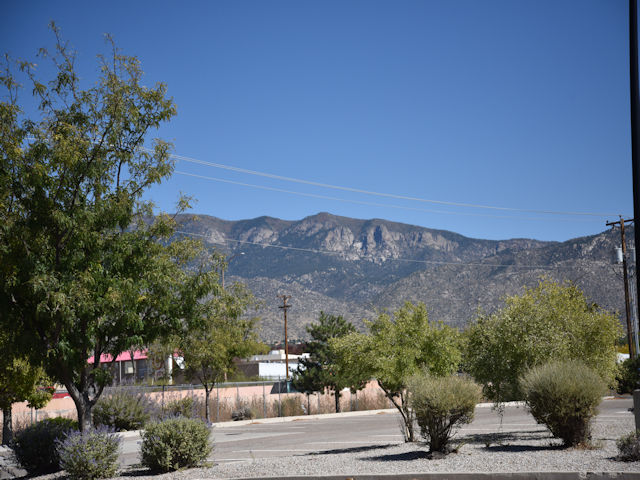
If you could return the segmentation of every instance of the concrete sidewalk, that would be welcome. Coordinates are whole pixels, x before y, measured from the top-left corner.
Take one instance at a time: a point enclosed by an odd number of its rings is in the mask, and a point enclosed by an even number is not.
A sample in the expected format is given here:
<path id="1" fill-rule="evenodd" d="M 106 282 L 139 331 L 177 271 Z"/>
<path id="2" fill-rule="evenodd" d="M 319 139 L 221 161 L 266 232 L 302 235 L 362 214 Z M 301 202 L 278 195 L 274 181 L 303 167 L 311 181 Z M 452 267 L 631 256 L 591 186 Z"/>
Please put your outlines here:
<path id="1" fill-rule="evenodd" d="M 640 473 L 593 472 L 582 473 L 576 472 L 529 472 L 507 473 L 435 473 L 411 474 L 354 475 L 350 476 L 341 475 L 319 476 L 261 477 L 261 480 L 384 480 L 502 480 L 636 480 L 640 479 Z M 253 476 L 252 478 L 235 478 L 227 480 L 258 480 Z"/>

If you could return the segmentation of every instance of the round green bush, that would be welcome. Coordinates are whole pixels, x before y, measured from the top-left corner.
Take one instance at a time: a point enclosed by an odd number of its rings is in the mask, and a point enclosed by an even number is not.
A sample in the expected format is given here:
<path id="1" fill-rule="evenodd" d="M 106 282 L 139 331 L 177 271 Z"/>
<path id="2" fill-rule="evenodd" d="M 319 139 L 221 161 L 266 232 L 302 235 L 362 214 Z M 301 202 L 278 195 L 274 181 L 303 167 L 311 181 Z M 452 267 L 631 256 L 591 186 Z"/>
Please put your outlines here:
<path id="1" fill-rule="evenodd" d="M 473 420 L 475 407 L 481 399 L 481 387 L 471 380 L 467 378 L 457 376 L 435 377 L 427 375 L 419 375 L 410 379 L 408 388 L 410 404 L 423 436 L 432 452 L 448 453 L 448 447 L 457 427 L 469 423 Z"/>
<path id="2" fill-rule="evenodd" d="M 141 463 L 153 471 L 166 472 L 197 466 L 206 459 L 212 449 L 209 439 L 210 432 L 205 423 L 200 420 L 181 417 L 177 417 L 149 423 L 141 434 L 142 438 L 141 451 Z"/>
<path id="3" fill-rule="evenodd" d="M 640 429 L 623 436 L 616 442 L 619 452 L 618 459 L 624 461 L 640 461 Z"/>
<path id="4" fill-rule="evenodd" d="M 591 438 L 591 420 L 597 413 L 597 408 L 606 392 L 606 384 L 597 373 L 579 361 L 565 361 L 563 362 L 551 362 L 529 370 L 520 380 L 520 384 L 525 397 L 525 401 L 531 413 L 539 424 L 544 424 L 551 432 L 554 437 L 562 439 L 566 446 L 589 445 Z"/>
<path id="5" fill-rule="evenodd" d="M 118 469 L 118 460 L 121 438 L 110 429 L 102 427 L 92 430 L 86 432 L 72 431 L 68 433 L 64 439 L 57 441 L 57 449 L 60 460 L 60 467 L 65 470 L 72 480 L 91 480 L 114 477 Z"/>
<path id="6" fill-rule="evenodd" d="M 157 412 L 157 406 L 143 394 L 139 394 L 128 390 L 120 390 L 100 398 L 93 409 L 93 422 L 96 427 L 102 425 L 112 427 L 117 431 L 136 430 L 141 429 Z"/>
<path id="7" fill-rule="evenodd" d="M 56 441 L 64 437 L 69 431 L 78 429 L 77 421 L 62 417 L 56 417 L 40 421 L 16 433 L 11 445 L 20 464 L 31 474 L 51 473 L 60 470 L 59 459 L 56 449 Z"/>
<path id="8" fill-rule="evenodd" d="M 618 367 L 618 374 L 616 375 L 617 387 L 617 392 L 621 394 L 628 393 L 632 393 L 635 389 L 640 388 L 640 357 L 636 357 L 635 359 L 628 358 L 621 363 Z"/>

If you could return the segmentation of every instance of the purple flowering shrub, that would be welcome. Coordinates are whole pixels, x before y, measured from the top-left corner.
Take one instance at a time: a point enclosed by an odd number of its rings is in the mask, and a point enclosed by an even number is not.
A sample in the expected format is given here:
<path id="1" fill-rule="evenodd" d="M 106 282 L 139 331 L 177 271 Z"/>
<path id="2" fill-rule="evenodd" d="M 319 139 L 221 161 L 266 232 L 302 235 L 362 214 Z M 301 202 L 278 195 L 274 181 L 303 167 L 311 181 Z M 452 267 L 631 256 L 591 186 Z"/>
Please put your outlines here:
<path id="1" fill-rule="evenodd" d="M 56 449 L 56 440 L 64 437 L 68 431 L 79 428 L 77 421 L 62 417 L 56 417 L 40 421 L 16 433 L 11 445 L 20 464 L 31 474 L 51 473 L 60 470 L 59 459 Z"/>
<path id="2" fill-rule="evenodd" d="M 126 390 L 121 390 L 100 398 L 93 409 L 93 419 L 94 425 L 99 426 L 101 425 L 113 427 L 116 431 L 135 430 L 143 428 L 146 423 L 158 413 L 158 406 L 144 395 Z"/>
<path id="3" fill-rule="evenodd" d="M 65 438 L 57 441 L 57 449 L 60 460 L 60 467 L 65 470 L 72 480 L 90 480 L 113 477 L 117 473 L 119 451 L 121 439 L 113 430 L 106 427 L 101 427 L 84 432 L 74 431 L 69 432 Z"/>

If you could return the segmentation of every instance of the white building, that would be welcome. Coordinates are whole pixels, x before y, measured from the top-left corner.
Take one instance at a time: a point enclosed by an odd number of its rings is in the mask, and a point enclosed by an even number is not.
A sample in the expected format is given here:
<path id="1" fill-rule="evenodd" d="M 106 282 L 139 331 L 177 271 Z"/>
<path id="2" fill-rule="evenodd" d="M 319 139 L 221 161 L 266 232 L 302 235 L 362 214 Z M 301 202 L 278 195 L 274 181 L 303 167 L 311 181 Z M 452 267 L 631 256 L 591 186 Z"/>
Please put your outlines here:
<path id="1" fill-rule="evenodd" d="M 285 350 L 274 350 L 265 355 L 255 355 L 237 362 L 238 369 L 244 373 L 248 377 L 258 377 L 266 379 L 277 379 L 286 377 L 286 359 Z M 289 354 L 288 359 L 288 364 L 290 376 L 298 369 L 298 363 L 300 358 L 308 358 L 309 354 L 304 353 L 301 355 L 295 355 Z"/>

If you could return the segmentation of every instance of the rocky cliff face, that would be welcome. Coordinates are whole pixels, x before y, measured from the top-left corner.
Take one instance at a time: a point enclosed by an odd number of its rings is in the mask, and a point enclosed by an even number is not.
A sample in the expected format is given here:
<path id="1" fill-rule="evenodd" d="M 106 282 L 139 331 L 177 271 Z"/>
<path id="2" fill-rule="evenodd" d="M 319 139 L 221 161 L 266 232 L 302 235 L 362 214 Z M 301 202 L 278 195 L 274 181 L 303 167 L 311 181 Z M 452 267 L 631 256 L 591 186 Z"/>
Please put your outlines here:
<path id="1" fill-rule="evenodd" d="M 265 340 L 278 340 L 282 335 L 282 322 L 277 295 L 284 293 L 292 296 L 289 327 L 291 339 L 306 336 L 305 325 L 317 319 L 320 310 L 342 315 L 362 329 L 362 318 L 370 318 L 383 309 L 395 309 L 405 301 L 424 301 L 432 318 L 461 327 L 473 318 L 478 308 L 489 311 L 499 307 L 504 296 L 520 292 L 523 286 L 534 285 L 542 275 L 578 283 L 592 300 L 610 309 L 623 311 L 623 289 L 620 268 L 611 264 L 613 247 L 619 242 L 619 232 L 609 232 L 563 242 L 548 242 L 526 239 L 495 241 L 472 239 L 455 233 L 396 223 L 378 219 L 360 220 L 321 213 L 298 221 L 287 221 L 268 217 L 232 222 L 202 215 L 195 219 L 189 215 L 180 217 L 181 231 L 202 235 L 210 245 L 226 254 L 228 258 L 238 253 L 229 266 L 226 278 L 246 283 L 262 303 L 257 313 L 262 319 L 262 335 Z"/>

